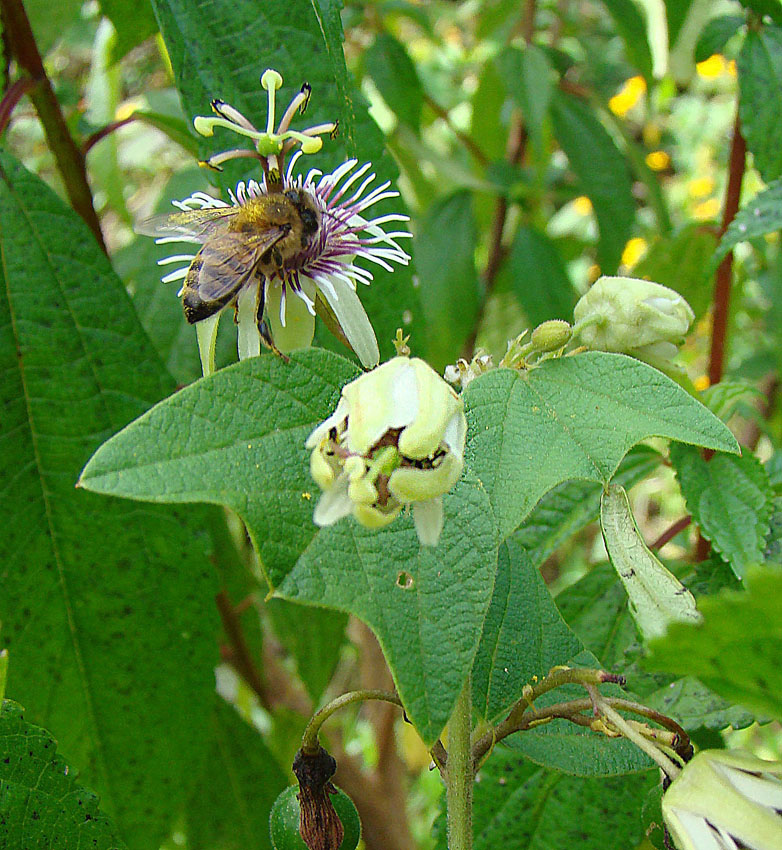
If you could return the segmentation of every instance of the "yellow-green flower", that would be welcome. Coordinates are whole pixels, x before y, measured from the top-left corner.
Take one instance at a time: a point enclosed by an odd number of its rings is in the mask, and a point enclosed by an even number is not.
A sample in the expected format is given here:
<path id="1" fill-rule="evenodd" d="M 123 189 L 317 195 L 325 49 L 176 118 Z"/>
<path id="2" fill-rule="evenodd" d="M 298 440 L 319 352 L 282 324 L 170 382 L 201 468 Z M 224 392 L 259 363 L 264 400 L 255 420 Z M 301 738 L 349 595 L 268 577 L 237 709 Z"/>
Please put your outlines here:
<path id="1" fill-rule="evenodd" d="M 766 761 L 740 751 L 704 750 L 695 755 L 674 780 L 663 796 L 662 809 L 664 820 L 679 850 L 781 850 L 782 841 L 782 762 Z"/>
<path id="2" fill-rule="evenodd" d="M 351 514 L 363 525 L 370 528 L 380 528 L 392 522 L 404 505 L 411 505 L 417 532 L 422 545 L 436 545 L 443 525 L 442 496 L 453 487 L 461 475 L 466 434 L 466 422 L 461 399 L 433 369 L 420 359 L 398 356 L 344 386 L 336 411 L 310 434 L 306 446 L 313 450 L 310 467 L 313 478 L 324 492 L 315 508 L 314 521 L 321 526 L 329 525 Z"/>

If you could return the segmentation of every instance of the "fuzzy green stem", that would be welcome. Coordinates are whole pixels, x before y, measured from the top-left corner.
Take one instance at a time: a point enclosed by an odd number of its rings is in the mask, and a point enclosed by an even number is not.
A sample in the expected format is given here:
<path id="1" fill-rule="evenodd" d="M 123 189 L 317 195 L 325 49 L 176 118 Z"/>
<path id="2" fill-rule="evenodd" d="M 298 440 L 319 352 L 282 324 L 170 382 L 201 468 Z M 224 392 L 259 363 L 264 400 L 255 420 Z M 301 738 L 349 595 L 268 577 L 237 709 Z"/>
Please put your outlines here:
<path id="1" fill-rule="evenodd" d="M 382 690 L 370 689 L 363 689 L 341 695 L 316 712 L 310 720 L 302 736 L 302 750 L 306 753 L 310 754 L 318 751 L 319 745 L 318 735 L 321 726 L 332 714 L 341 708 L 352 703 L 369 700 L 379 700 L 402 706 L 401 700 L 396 694 Z"/>
<path id="2" fill-rule="evenodd" d="M 448 850 L 472 850 L 472 788 L 473 778 L 472 757 L 470 744 L 471 728 L 471 678 L 469 675 L 457 701 L 448 726 L 448 753 L 446 778 L 447 798 Z"/>

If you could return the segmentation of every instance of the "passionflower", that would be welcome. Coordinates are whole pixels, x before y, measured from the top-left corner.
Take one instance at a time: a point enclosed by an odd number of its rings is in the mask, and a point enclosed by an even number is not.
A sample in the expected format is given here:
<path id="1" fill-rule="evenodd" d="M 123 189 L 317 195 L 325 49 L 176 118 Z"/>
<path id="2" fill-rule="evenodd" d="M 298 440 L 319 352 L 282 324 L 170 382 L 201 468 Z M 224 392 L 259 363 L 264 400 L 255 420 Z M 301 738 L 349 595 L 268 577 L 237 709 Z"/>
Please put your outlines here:
<path id="1" fill-rule="evenodd" d="M 203 165 L 218 169 L 228 160 L 241 157 L 259 160 L 263 173 L 261 179 L 238 183 L 228 203 L 201 191 L 173 204 L 180 212 L 142 224 L 141 231 L 158 237 L 158 242 L 188 242 L 202 245 L 197 254 L 177 253 L 158 262 L 178 267 L 164 276 L 162 282 L 185 281 L 180 292 L 188 321 L 196 325 L 204 375 L 213 371 L 217 325 L 222 309 L 234 306 L 240 360 L 259 354 L 262 341 L 283 354 L 311 344 L 317 312 L 332 332 L 353 349 L 366 368 L 378 364 L 379 352 L 374 332 L 356 291 L 358 283 L 369 285 L 373 273 L 355 262 L 361 259 L 392 272 L 394 263 L 404 265 L 411 259 L 395 240 L 412 236 L 408 231 L 385 231 L 388 223 L 409 221 L 407 216 L 395 213 L 367 217 L 367 211 L 377 203 L 398 196 L 387 181 L 370 189 L 375 177 L 370 164 L 351 159 L 327 175 L 313 168 L 305 176 L 293 173 L 301 154 L 317 152 L 323 144 L 320 136 L 336 131 L 336 123 L 320 124 L 301 131 L 290 130 L 291 119 L 306 107 L 310 92 L 307 85 L 294 97 L 275 129 L 275 94 L 283 82 L 278 72 L 267 70 L 260 81 L 268 93 L 267 129 L 259 130 L 237 110 L 219 99 L 211 102 L 217 117 L 197 117 L 193 123 L 200 134 L 212 135 L 216 126 L 229 129 L 253 141 L 255 149 L 234 149 L 210 157 Z M 285 156 L 296 148 L 289 163 L 285 168 Z"/>
<path id="2" fill-rule="evenodd" d="M 686 300 L 677 292 L 654 282 L 628 277 L 600 277 L 578 302 L 574 310 L 575 325 L 572 332 L 590 349 L 625 353 L 649 361 L 669 359 L 676 355 L 678 345 L 682 342 L 694 319 L 694 314 Z"/>
<path id="3" fill-rule="evenodd" d="M 679 850 L 738 850 L 743 847 L 752 850 L 779 850 L 782 846 L 782 763 L 763 760 L 741 751 L 705 750 L 695 755 L 666 790 L 662 800 L 663 818 Z"/>
<path id="4" fill-rule="evenodd" d="M 336 411 L 309 434 L 306 445 L 312 451 L 310 466 L 312 477 L 323 491 L 314 512 L 314 522 L 320 526 L 330 525 L 351 514 L 363 525 L 370 528 L 380 528 L 392 522 L 405 505 L 410 505 L 419 539 L 423 545 L 436 545 L 443 526 L 442 496 L 453 487 L 461 475 L 466 434 L 466 422 L 460 397 L 430 366 L 420 359 L 398 356 L 344 386 Z"/>

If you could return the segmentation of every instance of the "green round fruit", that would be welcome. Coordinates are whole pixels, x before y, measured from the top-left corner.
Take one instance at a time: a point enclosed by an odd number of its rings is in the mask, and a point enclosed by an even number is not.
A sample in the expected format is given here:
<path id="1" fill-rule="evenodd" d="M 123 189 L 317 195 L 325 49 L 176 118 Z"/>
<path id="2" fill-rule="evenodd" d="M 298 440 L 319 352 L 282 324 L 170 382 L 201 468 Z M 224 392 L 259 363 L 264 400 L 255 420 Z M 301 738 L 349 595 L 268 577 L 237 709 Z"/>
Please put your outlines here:
<path id="1" fill-rule="evenodd" d="M 294 785 L 283 790 L 272 806 L 270 817 L 270 835 L 274 850 L 308 850 L 299 832 L 300 807 L 297 797 L 298 786 Z M 351 799 L 342 791 L 337 788 L 337 793 L 329 797 L 343 825 L 344 836 L 338 850 L 355 850 L 361 835 L 361 825 L 358 813 Z"/>

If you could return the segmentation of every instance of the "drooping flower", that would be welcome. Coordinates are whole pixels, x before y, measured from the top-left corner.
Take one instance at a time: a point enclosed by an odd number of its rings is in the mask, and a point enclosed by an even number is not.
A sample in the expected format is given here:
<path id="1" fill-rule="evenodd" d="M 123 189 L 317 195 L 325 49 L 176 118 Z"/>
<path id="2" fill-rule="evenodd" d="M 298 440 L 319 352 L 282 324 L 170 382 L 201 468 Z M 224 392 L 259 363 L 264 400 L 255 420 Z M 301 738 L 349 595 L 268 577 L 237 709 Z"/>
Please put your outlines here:
<path id="1" fill-rule="evenodd" d="M 702 750 L 689 761 L 665 792 L 662 801 L 663 818 L 679 850 L 738 850 L 743 847 L 752 850 L 777 850 L 782 847 L 782 763 L 763 760 L 741 751 Z"/>
<path id="2" fill-rule="evenodd" d="M 600 277 L 578 302 L 574 310 L 575 326 L 573 331 L 588 348 L 629 354 L 648 361 L 663 360 L 673 357 L 694 319 L 694 314 L 686 300 L 677 292 L 654 282 L 630 277 Z"/>
<path id="3" fill-rule="evenodd" d="M 185 281 L 180 291 L 188 320 L 196 325 L 204 375 L 214 370 L 214 348 L 220 311 L 234 305 L 240 360 L 259 354 L 262 341 L 283 353 L 311 344 L 317 312 L 330 330 L 354 350 L 365 368 L 376 365 L 380 357 L 374 332 L 356 292 L 358 283 L 369 285 L 373 273 L 355 262 L 362 259 L 392 272 L 392 263 L 406 265 L 410 258 L 395 240 L 412 235 L 406 231 L 385 231 L 387 224 L 408 221 L 408 217 L 394 212 L 368 218 L 367 211 L 378 202 L 398 196 L 388 181 L 370 189 L 375 177 L 370 165 L 348 160 L 326 176 L 314 168 L 305 175 L 294 175 L 294 167 L 303 153 L 314 153 L 323 145 L 320 135 L 335 131 L 336 124 L 320 124 L 300 132 L 288 129 L 293 116 L 309 101 L 309 87 L 305 85 L 286 110 L 275 132 L 275 93 L 283 81 L 278 73 L 266 70 L 261 81 L 270 98 L 266 131 L 258 131 L 240 112 L 222 101 L 212 101 L 217 117 L 197 117 L 193 123 L 200 133 L 211 136 L 215 126 L 230 129 L 254 141 L 256 150 L 237 149 L 212 156 L 204 165 L 218 169 L 229 159 L 243 157 L 258 159 L 264 171 L 260 181 L 239 182 L 228 203 L 200 191 L 174 204 L 181 212 L 149 220 L 139 230 L 158 237 L 158 242 L 188 242 L 202 245 L 197 254 L 179 253 L 160 261 L 160 265 L 177 264 L 177 268 L 163 277 L 163 282 Z M 286 168 L 285 155 L 299 145 Z"/>
<path id="4" fill-rule="evenodd" d="M 436 545 L 443 526 L 442 496 L 453 487 L 461 475 L 466 434 L 466 422 L 461 399 L 430 366 L 420 359 L 397 356 L 345 386 L 336 411 L 310 434 L 306 446 L 313 450 L 310 466 L 313 478 L 324 492 L 315 508 L 314 521 L 319 526 L 330 525 L 351 514 L 363 525 L 370 528 L 380 528 L 392 522 L 406 504 L 411 505 L 417 532 L 422 545 Z"/>

